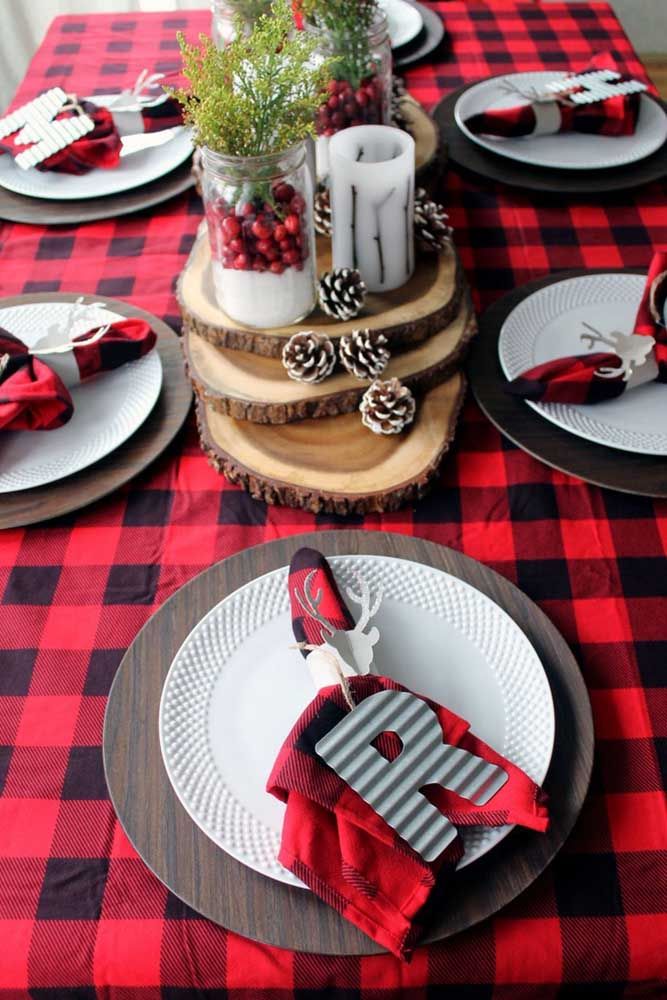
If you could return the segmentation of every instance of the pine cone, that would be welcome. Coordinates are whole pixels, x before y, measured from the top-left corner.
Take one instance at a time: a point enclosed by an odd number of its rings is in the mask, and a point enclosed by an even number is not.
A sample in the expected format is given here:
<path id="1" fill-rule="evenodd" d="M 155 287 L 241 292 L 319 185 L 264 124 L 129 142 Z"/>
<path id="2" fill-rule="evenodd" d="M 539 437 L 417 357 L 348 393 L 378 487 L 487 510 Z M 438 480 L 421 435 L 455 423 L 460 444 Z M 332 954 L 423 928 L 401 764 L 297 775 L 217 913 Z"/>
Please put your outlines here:
<path id="1" fill-rule="evenodd" d="M 357 316 L 363 307 L 367 290 L 359 272 L 349 268 L 341 268 L 322 274 L 319 285 L 319 299 L 321 307 L 326 314 L 341 321 L 346 321 Z"/>
<path id="2" fill-rule="evenodd" d="M 391 108 L 391 120 L 393 125 L 405 131 L 408 131 L 408 122 L 402 106 L 402 99 L 408 94 L 404 81 L 401 77 L 393 76 L 392 81 L 392 90 L 390 102 Z"/>
<path id="3" fill-rule="evenodd" d="M 314 223 L 316 231 L 321 235 L 326 237 L 331 238 L 332 230 L 330 195 L 329 190 L 325 186 L 320 185 L 315 195 L 314 204 Z"/>
<path id="4" fill-rule="evenodd" d="M 398 434 L 414 420 L 416 405 L 410 389 L 402 384 L 396 377 L 385 381 L 375 380 L 363 395 L 360 405 L 363 424 L 376 434 Z"/>
<path id="5" fill-rule="evenodd" d="M 451 240 L 453 230 L 448 224 L 448 216 L 443 207 L 430 199 L 426 191 L 421 188 L 416 191 L 414 206 L 414 231 L 415 237 L 421 249 L 430 252 L 438 252 L 446 248 Z"/>
<path id="6" fill-rule="evenodd" d="M 339 355 L 341 363 L 348 373 L 361 380 L 372 380 L 382 373 L 390 360 L 390 352 L 386 347 L 387 339 L 381 331 L 371 331 L 367 329 L 353 331 L 350 335 L 340 337 Z"/>
<path id="7" fill-rule="evenodd" d="M 330 339 L 324 334 L 319 334 L 313 331 L 304 331 L 293 335 L 282 350 L 282 361 L 289 377 L 297 381 L 309 383 L 318 383 L 330 375 L 335 365 L 336 358 L 334 347 Z"/>

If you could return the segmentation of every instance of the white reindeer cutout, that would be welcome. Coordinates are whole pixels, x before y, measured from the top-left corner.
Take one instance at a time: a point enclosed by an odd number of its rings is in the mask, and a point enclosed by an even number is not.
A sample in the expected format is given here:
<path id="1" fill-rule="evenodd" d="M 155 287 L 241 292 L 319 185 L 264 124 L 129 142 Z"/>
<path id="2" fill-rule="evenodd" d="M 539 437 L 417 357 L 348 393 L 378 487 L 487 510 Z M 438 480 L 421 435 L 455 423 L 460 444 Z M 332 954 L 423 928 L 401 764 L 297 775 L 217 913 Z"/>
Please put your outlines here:
<path id="1" fill-rule="evenodd" d="M 582 323 L 590 333 L 582 333 L 580 338 L 591 350 L 596 343 L 602 343 L 611 349 L 621 360 L 621 367 L 603 367 L 596 370 L 595 374 L 601 378 L 618 378 L 621 373 L 624 382 L 628 382 L 636 369 L 643 365 L 652 351 L 655 344 L 654 338 L 642 335 L 630 334 L 614 331 L 606 336 L 586 323 Z"/>
<path id="2" fill-rule="evenodd" d="M 69 308 L 64 319 L 53 323 L 47 327 L 47 332 L 29 352 L 34 355 L 44 355 L 66 353 L 72 350 L 76 346 L 87 346 L 101 339 L 108 330 L 111 324 L 99 325 L 98 310 L 105 307 L 105 302 L 97 302 L 85 303 L 84 298 L 80 296 Z M 82 333 L 90 330 L 99 327 L 90 337 L 75 342 L 74 331 L 75 326 L 83 327 Z"/>
<path id="3" fill-rule="evenodd" d="M 303 610 L 322 627 L 320 634 L 324 644 L 312 651 L 307 661 L 315 658 L 318 668 L 316 680 L 314 673 L 315 662 L 309 665 L 317 684 L 322 687 L 321 677 L 325 674 L 331 678 L 327 683 L 339 683 L 341 670 L 344 676 L 362 675 L 370 673 L 373 660 L 373 648 L 379 639 L 379 630 L 374 626 L 367 632 L 363 631 L 378 611 L 382 598 L 382 589 L 378 590 L 372 606 L 368 582 L 357 575 L 360 594 L 355 593 L 351 588 L 346 588 L 347 596 L 355 603 L 361 605 L 361 615 L 352 630 L 337 630 L 318 610 L 322 600 L 322 590 L 312 593 L 312 582 L 316 571 L 312 570 L 305 579 L 303 597 L 296 590 L 296 597 Z M 333 661 L 338 660 L 339 671 Z"/>

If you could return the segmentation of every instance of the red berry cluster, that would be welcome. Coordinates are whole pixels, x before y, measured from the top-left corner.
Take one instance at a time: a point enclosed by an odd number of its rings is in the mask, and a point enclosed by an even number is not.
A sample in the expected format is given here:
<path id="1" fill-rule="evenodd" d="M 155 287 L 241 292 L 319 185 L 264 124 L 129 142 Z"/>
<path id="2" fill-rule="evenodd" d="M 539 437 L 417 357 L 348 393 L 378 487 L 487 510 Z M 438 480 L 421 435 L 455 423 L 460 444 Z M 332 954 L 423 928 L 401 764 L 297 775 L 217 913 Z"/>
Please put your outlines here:
<path id="1" fill-rule="evenodd" d="M 346 80 L 331 80 L 328 85 L 329 98 L 318 110 L 316 118 L 316 127 L 319 135 L 330 136 L 344 128 L 366 124 L 383 124 L 383 111 L 384 97 L 382 80 L 377 76 L 365 78 L 356 90 Z"/>
<path id="2" fill-rule="evenodd" d="M 305 199 L 289 183 L 281 182 L 272 188 L 273 204 L 259 199 L 231 204 L 220 198 L 207 205 L 209 229 L 214 236 L 216 252 L 224 267 L 240 270 L 268 271 L 281 275 L 289 266 L 302 271 L 304 260 L 309 256 L 304 221 Z"/>

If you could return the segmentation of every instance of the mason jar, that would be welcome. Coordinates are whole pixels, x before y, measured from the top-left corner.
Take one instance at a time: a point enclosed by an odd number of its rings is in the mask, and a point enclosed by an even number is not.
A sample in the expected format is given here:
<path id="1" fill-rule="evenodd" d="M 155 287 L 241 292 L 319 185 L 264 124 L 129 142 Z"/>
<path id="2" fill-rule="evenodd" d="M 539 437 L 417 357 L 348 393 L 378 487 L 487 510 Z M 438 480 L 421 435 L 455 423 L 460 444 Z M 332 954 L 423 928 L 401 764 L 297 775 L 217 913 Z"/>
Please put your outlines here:
<path id="1" fill-rule="evenodd" d="M 260 15 L 269 13 L 271 8 L 271 0 L 211 0 L 212 22 L 212 38 L 218 48 L 223 47 L 234 38 L 235 32 L 234 20 L 238 15 L 242 18 L 244 29 L 249 33 L 252 29 L 255 21 Z"/>
<path id="2" fill-rule="evenodd" d="M 369 29 L 361 34 L 347 30 L 332 32 L 311 23 L 305 24 L 306 30 L 317 33 L 320 37 L 319 51 L 324 56 L 333 58 L 332 78 L 328 86 L 328 97 L 316 113 L 317 149 L 317 179 L 324 182 L 329 174 L 328 144 L 330 137 L 344 128 L 369 124 L 391 125 L 392 54 L 386 13 L 379 9 Z"/>
<path id="3" fill-rule="evenodd" d="M 317 299 L 312 179 L 306 161 L 306 143 L 302 141 L 283 152 L 251 157 L 227 156 L 203 147 L 203 193 L 212 257 L 212 269 L 216 299 L 226 315 L 238 323 L 257 329 L 285 326 L 299 322 L 314 309 Z"/>

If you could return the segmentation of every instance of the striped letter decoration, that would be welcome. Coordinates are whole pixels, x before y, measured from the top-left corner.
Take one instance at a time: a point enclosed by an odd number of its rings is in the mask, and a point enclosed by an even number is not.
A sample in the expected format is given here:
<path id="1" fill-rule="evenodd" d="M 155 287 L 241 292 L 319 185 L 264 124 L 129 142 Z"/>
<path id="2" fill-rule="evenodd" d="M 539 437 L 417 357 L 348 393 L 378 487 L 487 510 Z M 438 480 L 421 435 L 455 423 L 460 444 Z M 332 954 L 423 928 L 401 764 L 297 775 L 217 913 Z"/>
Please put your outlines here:
<path id="1" fill-rule="evenodd" d="M 457 836 L 456 827 L 420 792 L 427 784 L 438 784 L 479 805 L 487 803 L 509 779 L 504 769 L 462 749 L 445 743 L 437 716 L 422 699 L 408 692 L 388 690 L 370 696 L 357 705 L 315 745 L 316 753 L 345 781 L 427 862 L 434 861 Z M 392 762 L 388 760 L 373 746 L 373 741 L 384 732 L 396 732 L 402 743 L 402 750 Z"/>

